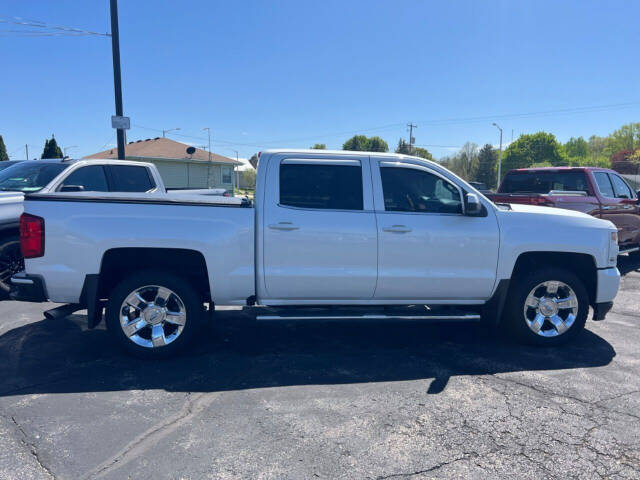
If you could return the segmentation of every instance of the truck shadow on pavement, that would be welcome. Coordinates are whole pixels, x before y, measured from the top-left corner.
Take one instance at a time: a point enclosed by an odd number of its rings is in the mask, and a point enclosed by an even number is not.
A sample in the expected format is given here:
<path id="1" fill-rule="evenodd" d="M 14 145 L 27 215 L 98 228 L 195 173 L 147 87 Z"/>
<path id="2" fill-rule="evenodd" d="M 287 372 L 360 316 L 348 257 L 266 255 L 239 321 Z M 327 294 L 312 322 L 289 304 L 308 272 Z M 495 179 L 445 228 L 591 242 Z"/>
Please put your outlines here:
<path id="1" fill-rule="evenodd" d="M 189 352 L 171 360 L 146 361 L 127 356 L 115 348 L 103 326 L 87 332 L 85 315 L 74 315 L 62 320 L 42 320 L 13 329 L 0 336 L 0 396 L 36 394 L 162 389 L 173 392 L 208 392 L 296 385 L 340 384 L 433 379 L 427 393 L 439 393 L 445 388 L 450 377 L 462 375 L 485 375 L 506 372 L 586 368 L 608 365 L 616 354 L 613 346 L 587 329 L 570 345 L 556 349 L 543 349 L 516 345 L 496 337 L 496 333 L 477 324 L 427 324 L 414 322 L 258 323 L 241 311 L 224 311 L 216 314 L 216 326 L 206 328 L 199 342 Z"/>

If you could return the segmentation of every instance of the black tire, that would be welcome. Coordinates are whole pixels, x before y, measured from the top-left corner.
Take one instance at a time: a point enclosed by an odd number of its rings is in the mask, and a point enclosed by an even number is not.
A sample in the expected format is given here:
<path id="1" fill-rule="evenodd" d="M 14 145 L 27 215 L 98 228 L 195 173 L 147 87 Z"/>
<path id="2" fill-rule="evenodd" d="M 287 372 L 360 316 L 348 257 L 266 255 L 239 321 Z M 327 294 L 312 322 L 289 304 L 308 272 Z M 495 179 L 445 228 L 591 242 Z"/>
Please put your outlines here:
<path id="1" fill-rule="evenodd" d="M 564 344 L 574 339 L 584 329 L 589 310 L 589 297 L 583 282 L 573 273 L 565 269 L 554 267 L 544 267 L 518 276 L 514 279 L 507 297 L 502 322 L 517 341 L 531 345 L 544 346 L 555 346 Z M 567 330 L 557 336 L 543 336 L 534 332 L 529 326 L 525 317 L 525 302 L 529 294 L 535 287 L 549 281 L 560 281 L 572 289 L 577 299 L 577 313 L 573 322 Z M 546 317 L 541 331 L 549 331 L 554 328 Z M 535 317 L 536 309 L 527 310 L 527 315 Z M 567 310 L 562 310 L 561 315 L 567 316 Z"/>
<path id="2" fill-rule="evenodd" d="M 194 341 L 206 318 L 203 300 L 189 280 L 169 272 L 152 270 L 132 274 L 124 279 L 111 291 L 106 309 L 106 325 L 111 336 L 118 346 L 127 352 L 139 357 L 148 358 L 164 358 L 176 355 Z M 140 345 L 126 335 L 121 324 L 121 314 L 124 302 L 130 294 L 145 286 L 162 287 L 169 289 L 176 295 L 181 302 L 185 313 L 185 320 L 182 330 L 174 340 L 162 346 L 144 346 Z M 145 336 L 151 336 L 153 326 L 148 322 L 141 330 L 134 335 L 138 341 L 152 341 L 152 339 L 146 340 Z M 139 315 L 139 319 L 144 319 L 141 308 L 132 308 L 133 315 Z M 165 328 L 174 328 L 173 324 L 166 324 Z M 176 310 L 167 303 L 166 307 L 171 310 Z M 170 302 L 175 302 L 176 298 L 172 296 Z M 147 307 L 152 304 L 148 302 Z"/>
<path id="3" fill-rule="evenodd" d="M 8 298 L 9 291 L 11 286 L 10 281 L 12 276 L 20 271 L 24 270 L 24 260 L 20 248 L 20 242 L 19 237 L 6 237 L 0 241 L 0 298 L 4 299 Z"/>

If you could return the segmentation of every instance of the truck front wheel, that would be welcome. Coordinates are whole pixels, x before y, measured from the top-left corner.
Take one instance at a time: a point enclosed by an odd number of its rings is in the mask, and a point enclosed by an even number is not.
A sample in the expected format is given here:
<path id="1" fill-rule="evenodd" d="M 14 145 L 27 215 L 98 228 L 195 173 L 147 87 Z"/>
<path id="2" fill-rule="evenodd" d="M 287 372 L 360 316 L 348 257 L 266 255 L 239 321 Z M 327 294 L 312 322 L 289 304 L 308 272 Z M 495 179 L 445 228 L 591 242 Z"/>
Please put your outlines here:
<path id="1" fill-rule="evenodd" d="M 562 344 L 574 338 L 584 327 L 589 312 L 589 298 L 583 282 L 573 273 L 564 269 L 552 267 L 544 267 L 515 278 L 505 308 L 503 322 L 507 323 L 514 336 L 522 342 L 542 346 L 552 346 Z"/>
<path id="2" fill-rule="evenodd" d="M 168 272 L 158 271 L 144 271 L 127 276 L 111 292 L 106 310 L 106 321 L 109 332 L 119 346 L 134 355 L 153 358 L 169 356 L 175 354 L 193 341 L 204 320 L 205 312 L 202 300 L 188 280 Z"/>

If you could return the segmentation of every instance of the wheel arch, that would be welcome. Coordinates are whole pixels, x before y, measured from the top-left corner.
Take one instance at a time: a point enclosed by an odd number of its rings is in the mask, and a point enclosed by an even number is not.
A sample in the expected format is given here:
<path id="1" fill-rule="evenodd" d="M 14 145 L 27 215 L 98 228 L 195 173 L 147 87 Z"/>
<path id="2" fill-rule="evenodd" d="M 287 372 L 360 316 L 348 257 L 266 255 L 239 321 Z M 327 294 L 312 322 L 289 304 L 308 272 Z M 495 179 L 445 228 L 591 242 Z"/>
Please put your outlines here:
<path id="1" fill-rule="evenodd" d="M 201 252 L 189 249 L 171 248 L 124 247 L 111 249 L 104 252 L 101 262 L 98 292 L 101 298 L 106 298 L 115 285 L 128 273 L 141 270 L 165 270 L 180 276 L 189 278 L 197 288 L 204 301 L 211 301 L 209 276 L 205 258 Z"/>
<path id="2" fill-rule="evenodd" d="M 532 251 L 521 253 L 518 257 L 514 265 L 512 273 L 512 278 L 516 278 L 523 273 L 532 269 L 544 266 L 551 266 L 565 269 L 574 273 L 583 281 L 589 297 L 589 301 L 592 306 L 595 301 L 597 288 L 597 268 L 596 260 L 592 255 L 581 253 L 567 252 Z"/>

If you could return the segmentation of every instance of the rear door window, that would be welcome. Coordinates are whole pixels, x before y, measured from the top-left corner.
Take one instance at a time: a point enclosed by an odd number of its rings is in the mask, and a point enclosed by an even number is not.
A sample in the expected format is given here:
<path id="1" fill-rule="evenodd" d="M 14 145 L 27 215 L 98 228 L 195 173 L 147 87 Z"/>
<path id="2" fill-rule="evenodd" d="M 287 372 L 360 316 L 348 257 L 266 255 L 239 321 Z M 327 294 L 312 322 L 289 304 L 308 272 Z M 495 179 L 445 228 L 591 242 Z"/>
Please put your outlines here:
<path id="1" fill-rule="evenodd" d="M 363 196 L 362 167 L 358 165 L 337 165 L 302 163 L 282 163 L 280 167 L 280 205 L 302 208 L 348 210 L 363 210 Z"/>
<path id="2" fill-rule="evenodd" d="M 533 172 L 515 173 L 509 174 L 505 177 L 501 189 L 501 193 L 522 193 L 547 194 L 552 191 L 584 192 L 588 194 L 589 190 L 585 172 L 580 171 L 568 172 L 546 171 L 531 171 Z"/>
<path id="3" fill-rule="evenodd" d="M 59 190 L 64 186 L 79 186 L 83 187 L 83 191 L 89 191 L 104 192 L 108 191 L 108 186 L 103 166 L 99 165 L 88 166 L 82 167 L 72 172 L 64 181 L 58 190 Z"/>
<path id="4" fill-rule="evenodd" d="M 110 191 L 117 192 L 147 192 L 156 187 L 151 179 L 147 168 L 142 166 L 122 165 L 108 165 L 107 167 L 110 177 L 111 186 Z"/>
<path id="5" fill-rule="evenodd" d="M 610 198 L 614 198 L 614 193 L 612 185 L 609 179 L 609 175 L 605 172 L 594 172 L 594 177 L 598 186 L 600 193 L 604 196 Z"/>

